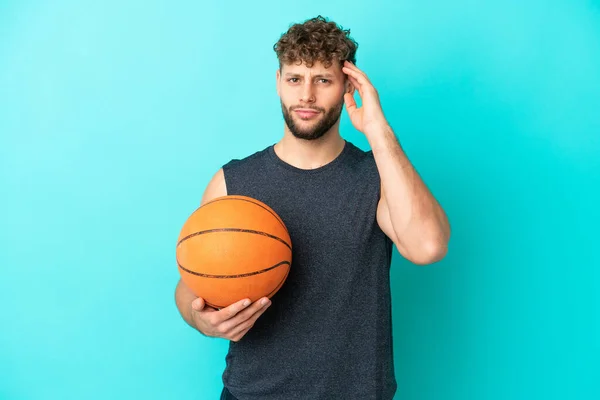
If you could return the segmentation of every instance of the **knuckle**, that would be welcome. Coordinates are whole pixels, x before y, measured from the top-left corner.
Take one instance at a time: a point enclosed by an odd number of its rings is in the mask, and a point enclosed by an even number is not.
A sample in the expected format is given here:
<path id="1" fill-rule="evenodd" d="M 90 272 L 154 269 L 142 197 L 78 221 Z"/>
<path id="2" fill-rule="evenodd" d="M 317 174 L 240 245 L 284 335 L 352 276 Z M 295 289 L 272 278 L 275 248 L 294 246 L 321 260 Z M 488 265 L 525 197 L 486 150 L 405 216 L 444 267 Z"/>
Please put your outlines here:
<path id="1" fill-rule="evenodd" d="M 226 334 L 227 332 L 227 328 L 222 325 L 220 325 L 216 327 L 216 331 L 221 334 Z"/>
<path id="2" fill-rule="evenodd" d="M 217 320 L 213 317 L 208 317 L 207 320 L 208 324 L 212 327 L 215 328 L 218 324 Z"/>

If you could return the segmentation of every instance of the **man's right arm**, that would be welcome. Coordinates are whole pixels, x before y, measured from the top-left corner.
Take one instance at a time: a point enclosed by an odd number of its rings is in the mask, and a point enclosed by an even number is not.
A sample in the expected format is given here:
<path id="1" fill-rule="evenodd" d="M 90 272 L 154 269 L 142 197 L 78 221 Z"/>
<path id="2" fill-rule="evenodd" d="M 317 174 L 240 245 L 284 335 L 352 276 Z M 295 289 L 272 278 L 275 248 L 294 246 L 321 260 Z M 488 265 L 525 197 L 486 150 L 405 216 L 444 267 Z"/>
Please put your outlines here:
<path id="1" fill-rule="evenodd" d="M 175 299 L 177 307 L 183 319 L 192 327 L 207 336 L 223 338 L 238 342 L 250 330 L 258 318 L 264 313 L 271 303 L 269 297 L 264 297 L 253 303 L 248 299 L 242 299 L 235 303 L 218 311 L 206 305 L 203 299 L 196 296 L 190 288 L 180 279 L 175 289 Z M 213 177 L 207 186 L 201 201 L 201 206 L 214 199 L 227 195 L 223 171 L 221 168 Z"/>
<path id="2" fill-rule="evenodd" d="M 180 279 L 176 286 L 175 299 L 177 307 L 183 319 L 191 326 L 196 329 L 198 329 L 192 317 L 192 303 L 197 297 L 185 283 Z M 199 206 L 201 206 L 216 198 L 227 195 L 226 187 L 223 169 L 221 167 L 214 175 L 205 189 Z"/>

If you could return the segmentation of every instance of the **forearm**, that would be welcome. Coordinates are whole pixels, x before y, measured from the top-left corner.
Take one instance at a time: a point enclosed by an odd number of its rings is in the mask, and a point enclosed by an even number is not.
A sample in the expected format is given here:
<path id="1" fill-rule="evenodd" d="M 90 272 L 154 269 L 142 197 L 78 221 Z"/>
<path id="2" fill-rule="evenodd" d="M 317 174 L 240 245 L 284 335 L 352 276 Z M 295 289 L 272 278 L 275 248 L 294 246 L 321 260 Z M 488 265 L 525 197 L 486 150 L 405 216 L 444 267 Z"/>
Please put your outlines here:
<path id="1" fill-rule="evenodd" d="M 381 179 L 382 188 L 388 208 L 392 225 L 398 240 L 409 252 L 420 254 L 445 253 L 450 233 L 450 227 L 444 211 L 425 184 L 401 147 L 391 127 L 385 126 L 372 132 L 367 137 L 371 146 Z"/>
<path id="2" fill-rule="evenodd" d="M 196 297 L 194 293 L 180 280 L 178 281 L 175 292 L 175 297 L 176 305 L 182 317 L 186 322 L 189 325 L 195 329 L 197 329 L 193 320 L 192 315 L 192 302 Z"/>

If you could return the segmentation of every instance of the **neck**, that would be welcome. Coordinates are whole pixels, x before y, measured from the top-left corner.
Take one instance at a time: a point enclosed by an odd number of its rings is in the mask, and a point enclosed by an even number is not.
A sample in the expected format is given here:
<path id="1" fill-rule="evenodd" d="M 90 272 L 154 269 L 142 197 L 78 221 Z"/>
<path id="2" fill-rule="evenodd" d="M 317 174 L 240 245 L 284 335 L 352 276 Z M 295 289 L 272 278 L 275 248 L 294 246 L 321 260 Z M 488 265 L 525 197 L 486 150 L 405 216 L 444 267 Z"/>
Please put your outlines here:
<path id="1" fill-rule="evenodd" d="M 308 170 L 318 168 L 331 162 L 339 156 L 343 149 L 345 144 L 345 140 L 340 135 L 338 131 L 333 131 L 329 132 L 320 138 L 315 140 L 308 140 L 298 139 L 289 132 L 286 131 L 284 137 L 274 146 L 274 150 L 278 157 L 287 163 L 297 168 Z"/>

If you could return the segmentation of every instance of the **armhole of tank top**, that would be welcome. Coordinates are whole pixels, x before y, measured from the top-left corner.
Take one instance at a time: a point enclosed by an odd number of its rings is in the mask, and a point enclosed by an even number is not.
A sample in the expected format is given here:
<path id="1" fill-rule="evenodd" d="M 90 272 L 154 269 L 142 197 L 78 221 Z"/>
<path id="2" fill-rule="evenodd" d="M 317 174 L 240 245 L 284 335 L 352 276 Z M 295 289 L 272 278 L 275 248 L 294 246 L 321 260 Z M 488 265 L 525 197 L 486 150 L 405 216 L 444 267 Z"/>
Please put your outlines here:
<path id="1" fill-rule="evenodd" d="M 372 150 L 368 150 L 370 151 L 367 151 L 367 156 L 369 159 L 369 163 L 371 164 L 371 168 L 374 168 L 375 175 L 377 180 L 377 197 L 378 203 L 381 199 L 382 192 L 381 189 L 381 179 L 378 168 L 377 167 Z"/>
<path id="2" fill-rule="evenodd" d="M 231 176 L 229 173 L 232 164 L 234 160 L 230 160 L 230 161 L 222 165 L 221 169 L 223 170 L 223 174 L 225 186 L 225 190 L 227 195 L 230 195 L 231 191 L 230 189 L 231 185 L 231 183 L 229 179 L 227 179 Z"/>
<path id="3" fill-rule="evenodd" d="M 370 160 L 371 166 L 374 170 L 375 176 L 377 180 L 377 192 L 376 190 L 377 196 L 377 208 L 381 199 L 382 192 L 381 187 L 381 178 L 373 155 L 372 150 L 367 152 L 367 156 Z M 392 255 L 394 245 L 392 240 L 382 231 L 377 222 L 376 223 L 378 228 L 384 236 L 387 245 L 389 250 L 390 260 Z"/>

